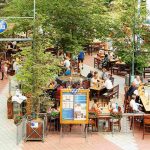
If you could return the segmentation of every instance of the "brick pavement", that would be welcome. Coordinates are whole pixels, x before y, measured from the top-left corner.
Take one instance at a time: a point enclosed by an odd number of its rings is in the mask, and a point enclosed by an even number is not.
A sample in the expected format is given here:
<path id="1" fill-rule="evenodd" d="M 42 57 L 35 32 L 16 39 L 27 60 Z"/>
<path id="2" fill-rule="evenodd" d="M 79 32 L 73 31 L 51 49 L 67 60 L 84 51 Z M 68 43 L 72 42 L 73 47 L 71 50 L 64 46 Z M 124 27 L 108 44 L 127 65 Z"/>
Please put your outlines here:
<path id="1" fill-rule="evenodd" d="M 81 135 L 77 134 L 71 134 L 65 135 L 60 141 L 60 137 L 59 134 L 54 134 L 48 133 L 50 134 L 46 137 L 46 141 L 44 143 L 40 142 L 30 142 L 24 143 L 24 147 L 23 150 L 121 150 L 121 148 L 120 148 L 114 144 L 105 139 L 102 135 L 98 135 L 97 133 L 92 133 L 92 135 L 89 135 L 86 141 L 85 138 L 81 137 Z"/>

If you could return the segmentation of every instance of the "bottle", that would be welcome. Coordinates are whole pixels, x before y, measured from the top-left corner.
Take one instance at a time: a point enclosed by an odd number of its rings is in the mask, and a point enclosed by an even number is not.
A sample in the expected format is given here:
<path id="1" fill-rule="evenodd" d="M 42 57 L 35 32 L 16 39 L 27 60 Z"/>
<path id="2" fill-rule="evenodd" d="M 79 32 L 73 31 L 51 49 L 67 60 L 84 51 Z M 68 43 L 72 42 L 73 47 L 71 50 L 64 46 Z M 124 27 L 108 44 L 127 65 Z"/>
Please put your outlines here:
<path id="1" fill-rule="evenodd" d="M 118 113 L 118 103 L 116 103 L 116 109 Z"/>

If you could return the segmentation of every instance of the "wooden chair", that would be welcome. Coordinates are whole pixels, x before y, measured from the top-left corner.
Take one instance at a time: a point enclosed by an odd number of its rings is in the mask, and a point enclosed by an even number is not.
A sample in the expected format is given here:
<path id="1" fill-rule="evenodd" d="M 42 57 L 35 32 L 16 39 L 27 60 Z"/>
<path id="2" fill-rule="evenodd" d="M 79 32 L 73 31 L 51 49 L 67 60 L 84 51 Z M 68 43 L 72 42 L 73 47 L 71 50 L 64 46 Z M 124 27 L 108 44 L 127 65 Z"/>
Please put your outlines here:
<path id="1" fill-rule="evenodd" d="M 119 98 L 119 84 L 117 85 L 112 89 L 102 95 L 102 103 L 104 99 L 105 100 L 107 101 L 107 105 L 111 99 L 116 97 Z"/>
<path id="2" fill-rule="evenodd" d="M 115 71 L 117 75 L 119 71 L 119 65 L 118 64 L 114 64 L 111 69 L 111 74 L 115 74 Z"/>
<path id="3" fill-rule="evenodd" d="M 124 113 L 131 113 L 132 112 L 132 108 L 130 106 L 130 100 L 126 99 L 124 99 Z"/>
<path id="4" fill-rule="evenodd" d="M 150 135 L 150 132 L 148 133 L 148 132 L 146 132 L 146 129 L 150 129 L 150 116 L 144 116 L 144 120 L 143 120 L 143 140 L 145 135 Z M 150 130 L 149 130 L 150 131 Z"/>
<path id="5" fill-rule="evenodd" d="M 110 130 L 111 132 L 114 127 L 118 127 L 118 130 L 120 133 L 121 129 L 121 119 L 118 119 L 118 120 L 114 122 L 113 121 L 111 122 L 110 120 Z"/>
<path id="6" fill-rule="evenodd" d="M 113 96 L 117 97 L 118 99 L 119 97 L 119 84 L 117 85 L 113 88 Z"/>
<path id="7" fill-rule="evenodd" d="M 130 125 L 130 131 L 133 127 L 134 124 L 135 124 L 139 129 L 140 130 L 142 126 L 142 117 L 140 116 L 135 116 L 133 117 L 134 116 L 130 117 L 131 122 Z M 133 125 L 133 121 L 134 123 Z"/>
<path id="8" fill-rule="evenodd" d="M 97 121 L 98 123 L 97 118 L 97 112 L 94 110 L 89 110 L 89 117 L 88 124 L 86 126 L 89 132 L 90 126 L 92 130 L 92 132 L 94 132 L 98 131 L 98 126 Z"/>
<path id="9" fill-rule="evenodd" d="M 144 71 L 143 72 L 144 78 L 149 77 L 150 77 L 150 66 L 148 67 L 144 67 Z"/>

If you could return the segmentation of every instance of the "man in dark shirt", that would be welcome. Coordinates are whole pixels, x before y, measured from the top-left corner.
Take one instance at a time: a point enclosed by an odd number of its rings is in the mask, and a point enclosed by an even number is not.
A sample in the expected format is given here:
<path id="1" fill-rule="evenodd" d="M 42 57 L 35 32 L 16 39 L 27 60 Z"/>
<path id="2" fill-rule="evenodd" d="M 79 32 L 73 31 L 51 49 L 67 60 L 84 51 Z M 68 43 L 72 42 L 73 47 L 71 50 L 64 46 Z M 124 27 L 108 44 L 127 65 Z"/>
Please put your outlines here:
<path id="1" fill-rule="evenodd" d="M 135 83 L 133 82 L 132 84 L 126 93 L 126 99 L 127 99 L 133 95 L 135 90 L 137 90 L 137 87 Z"/>
<path id="2" fill-rule="evenodd" d="M 87 78 L 90 79 L 93 77 L 93 71 L 90 71 L 90 73 L 88 73 Z"/>

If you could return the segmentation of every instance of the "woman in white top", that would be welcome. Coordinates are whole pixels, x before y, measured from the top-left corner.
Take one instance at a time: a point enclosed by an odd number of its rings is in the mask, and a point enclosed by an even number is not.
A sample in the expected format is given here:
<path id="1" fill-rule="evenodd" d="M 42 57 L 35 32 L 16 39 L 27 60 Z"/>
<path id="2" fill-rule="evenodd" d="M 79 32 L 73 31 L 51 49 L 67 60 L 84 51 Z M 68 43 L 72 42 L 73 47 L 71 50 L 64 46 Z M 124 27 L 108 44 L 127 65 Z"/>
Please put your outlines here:
<path id="1" fill-rule="evenodd" d="M 136 77 L 133 82 L 138 86 L 140 85 L 142 81 L 141 82 L 140 76 L 136 76 Z"/>
<path id="2" fill-rule="evenodd" d="M 91 80 L 91 87 L 96 86 L 98 85 L 98 81 L 100 81 L 99 77 L 98 76 L 98 72 L 94 72 L 94 75 Z"/>
<path id="3" fill-rule="evenodd" d="M 7 76 L 8 66 L 6 62 L 4 64 L 4 75 L 6 78 L 7 80 Z"/>
<path id="4" fill-rule="evenodd" d="M 111 80 L 109 78 L 105 77 L 104 79 L 105 81 L 103 85 L 107 90 L 109 90 L 113 88 L 113 86 Z"/>

